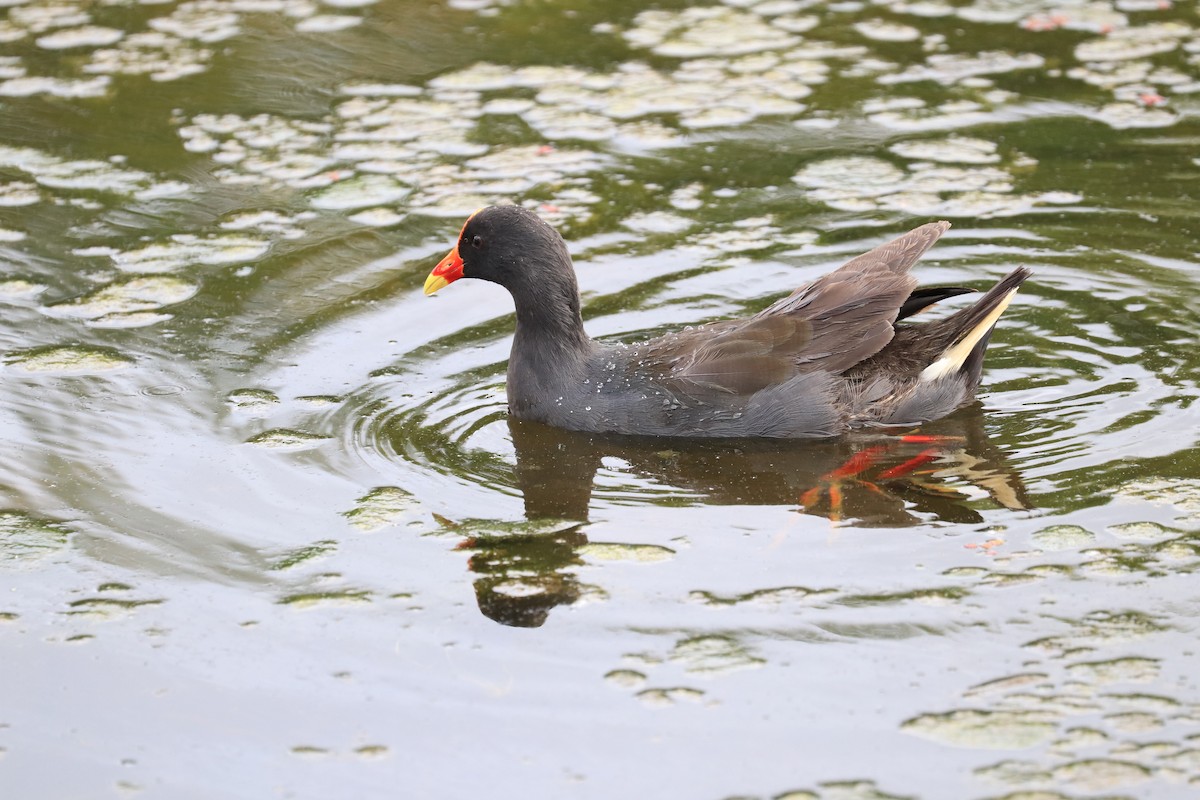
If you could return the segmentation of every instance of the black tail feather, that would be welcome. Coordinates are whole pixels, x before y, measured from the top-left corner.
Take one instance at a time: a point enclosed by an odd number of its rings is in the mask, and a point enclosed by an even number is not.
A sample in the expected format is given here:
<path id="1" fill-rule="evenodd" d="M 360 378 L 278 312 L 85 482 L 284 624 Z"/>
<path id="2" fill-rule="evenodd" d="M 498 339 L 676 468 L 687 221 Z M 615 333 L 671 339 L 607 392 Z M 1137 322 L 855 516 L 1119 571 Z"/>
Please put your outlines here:
<path id="1" fill-rule="evenodd" d="M 902 305 L 897 316 L 897 321 L 913 316 L 937 302 L 952 297 L 978 291 L 974 289 L 962 287 L 938 287 L 936 288 L 919 288 L 913 291 L 908 298 Z"/>
<path id="2" fill-rule="evenodd" d="M 989 319 L 1006 300 L 1032 273 L 1023 266 L 1015 269 L 986 292 L 975 304 L 948 317 L 941 324 L 946 332 L 948 344 L 943 357 L 953 352 L 954 348 L 974 337 L 979 337 L 968 353 L 959 354 L 961 361 L 957 363 L 956 370 L 967 377 L 972 384 L 977 384 L 981 376 L 983 360 L 996 319 L 992 319 L 986 330 L 980 331 L 980 326 L 987 324 Z M 935 361 L 930 370 L 939 364 Z"/>

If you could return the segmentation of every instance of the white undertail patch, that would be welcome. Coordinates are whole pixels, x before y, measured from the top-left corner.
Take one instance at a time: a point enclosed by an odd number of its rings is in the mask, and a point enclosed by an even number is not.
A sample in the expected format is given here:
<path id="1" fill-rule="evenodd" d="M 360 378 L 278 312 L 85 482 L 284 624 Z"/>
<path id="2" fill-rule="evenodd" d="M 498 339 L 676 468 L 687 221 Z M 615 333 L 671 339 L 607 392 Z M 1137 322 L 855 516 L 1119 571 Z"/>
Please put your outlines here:
<path id="1" fill-rule="evenodd" d="M 994 325 L 1009 305 L 1018 289 L 1014 287 L 986 317 L 958 342 L 945 351 L 943 355 L 923 370 L 920 374 L 920 381 L 932 381 L 946 376 L 960 370 L 975 347 Z"/>

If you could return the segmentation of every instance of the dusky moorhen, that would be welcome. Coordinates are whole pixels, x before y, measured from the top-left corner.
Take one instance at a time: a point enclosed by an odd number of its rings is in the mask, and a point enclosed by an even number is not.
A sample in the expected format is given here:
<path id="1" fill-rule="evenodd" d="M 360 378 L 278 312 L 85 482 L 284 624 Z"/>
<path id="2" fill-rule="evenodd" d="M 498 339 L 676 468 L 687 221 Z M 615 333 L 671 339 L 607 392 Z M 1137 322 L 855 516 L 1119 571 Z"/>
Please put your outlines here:
<path id="1" fill-rule="evenodd" d="M 514 205 L 482 208 L 467 219 L 454 249 L 429 274 L 423 289 L 429 295 L 461 277 L 480 278 L 505 286 L 515 300 L 517 323 L 507 373 L 507 392 L 510 415 L 577 431 L 677 437 L 823 437 L 865 427 L 914 425 L 944 416 L 972 400 L 980 378 L 984 353 L 994 326 L 1029 272 L 1018 266 L 971 306 L 934 322 L 895 324 L 942 299 L 973 290 L 955 287 L 918 289 L 908 269 L 951 226 L 945 221 L 923 225 L 852 260 L 748 318 L 710 323 L 632 345 L 598 342 L 585 334 L 572 259 L 560 234 L 532 212 Z"/>

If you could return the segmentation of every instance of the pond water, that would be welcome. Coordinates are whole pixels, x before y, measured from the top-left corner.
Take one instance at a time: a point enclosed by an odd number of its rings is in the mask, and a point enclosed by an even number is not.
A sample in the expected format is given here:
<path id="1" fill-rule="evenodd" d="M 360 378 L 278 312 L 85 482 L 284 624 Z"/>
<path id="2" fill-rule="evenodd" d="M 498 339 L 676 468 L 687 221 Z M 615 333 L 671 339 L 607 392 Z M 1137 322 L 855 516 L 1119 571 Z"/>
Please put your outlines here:
<path id="1" fill-rule="evenodd" d="M 950 0 L 656 2 L 323 0 L 5 0 L 0 29 L 0 663 L 0 789 L 17 798 L 638 797 L 787 800 L 1183 798 L 1200 792 L 1200 587 L 1200 320 L 1200 20 L 1193 2 Z M 756 310 L 891 236 L 937 218 L 955 225 L 915 270 L 923 283 L 985 287 L 1020 263 L 1035 272 L 994 334 L 978 404 L 921 431 L 948 437 L 938 448 L 867 436 L 803 443 L 632 441 L 577 436 L 507 420 L 503 382 L 513 322 L 511 299 L 497 286 L 467 280 L 426 298 L 421 283 L 475 207 L 504 200 L 530 206 L 565 233 L 575 256 L 589 333 L 618 341 Z"/>

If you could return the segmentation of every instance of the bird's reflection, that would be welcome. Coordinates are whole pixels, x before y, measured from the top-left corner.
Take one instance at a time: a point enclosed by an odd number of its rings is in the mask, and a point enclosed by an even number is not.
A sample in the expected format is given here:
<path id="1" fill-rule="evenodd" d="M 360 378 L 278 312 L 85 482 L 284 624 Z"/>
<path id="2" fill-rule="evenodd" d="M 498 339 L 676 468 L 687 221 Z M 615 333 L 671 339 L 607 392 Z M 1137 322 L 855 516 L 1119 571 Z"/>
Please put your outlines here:
<path id="1" fill-rule="evenodd" d="M 475 588 L 480 609 L 486 616 L 505 625 L 539 627 L 554 606 L 572 603 L 591 589 L 578 581 L 575 570 L 582 562 L 578 550 L 588 542 L 581 528 L 589 514 L 596 474 L 605 459 L 618 459 L 622 472 L 681 490 L 696 503 L 793 506 L 801 513 L 823 517 L 849 525 L 903 527 L 935 520 L 959 523 L 982 522 L 982 516 L 972 505 L 990 496 L 990 503 L 1014 510 L 1029 508 L 1028 497 L 1018 475 L 1007 465 L 1004 454 L 988 440 L 978 404 L 916 431 L 862 434 L 821 441 L 687 441 L 605 436 L 570 432 L 529 422 L 508 421 L 516 456 L 516 479 L 524 498 L 527 522 L 496 535 L 467 532 L 460 548 L 471 551 L 470 569 L 477 574 Z"/>
<path id="2" fill-rule="evenodd" d="M 587 519 L 595 473 L 606 457 L 624 462 L 622 470 L 684 491 L 698 502 L 713 504 L 792 505 L 801 511 L 864 526 L 902 527 L 937 520 L 969 523 L 983 520 L 969 503 L 987 493 L 995 503 L 1010 509 L 1027 509 L 1029 500 L 1019 478 L 1008 465 L 1004 454 L 987 439 L 981 409 L 977 404 L 950 417 L 924 425 L 919 431 L 893 431 L 808 441 L 742 440 L 667 440 L 582 434 L 510 419 L 509 427 L 517 458 L 516 478 L 524 496 L 527 519 Z"/>

